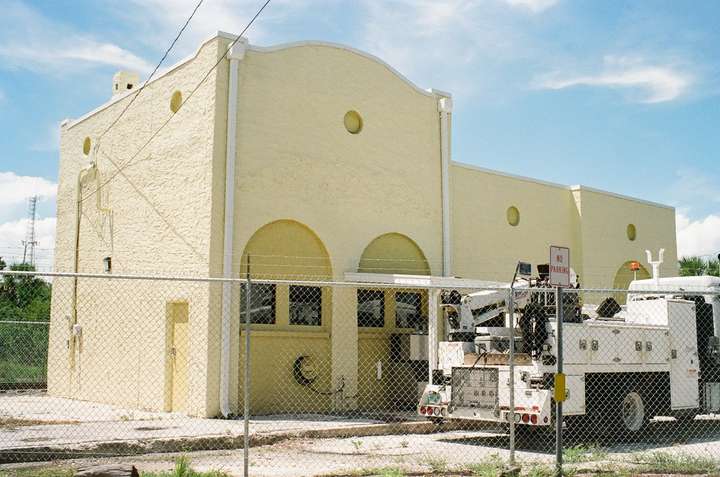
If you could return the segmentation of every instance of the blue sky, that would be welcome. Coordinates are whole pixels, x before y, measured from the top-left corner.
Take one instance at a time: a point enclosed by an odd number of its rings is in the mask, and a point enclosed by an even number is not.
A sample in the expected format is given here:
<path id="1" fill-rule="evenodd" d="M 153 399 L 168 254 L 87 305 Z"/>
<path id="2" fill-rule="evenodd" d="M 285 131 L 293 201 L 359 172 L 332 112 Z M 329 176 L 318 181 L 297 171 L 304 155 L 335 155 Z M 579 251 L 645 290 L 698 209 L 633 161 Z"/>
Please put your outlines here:
<path id="1" fill-rule="evenodd" d="M 566 184 L 581 184 L 677 206 L 680 253 L 714 254 L 720 251 L 720 32 L 720 2 L 537 0 L 358 0 L 274 0 L 247 36 L 253 44 L 266 45 L 305 39 L 327 40 L 348 44 L 381 57 L 423 88 L 432 87 L 454 93 L 453 159 L 467 163 Z M 55 1 L 0 0 L 0 170 L 0 255 L 15 255 L 24 231 L 25 196 L 32 190 L 40 194 L 40 257 L 49 260 L 54 224 L 54 190 L 58 161 L 58 123 L 65 117 L 77 117 L 109 99 L 111 76 L 118 69 L 135 69 L 147 76 L 197 0 Z M 192 53 L 201 41 L 219 30 L 239 32 L 261 3 L 257 0 L 206 0 L 166 65 Z"/>

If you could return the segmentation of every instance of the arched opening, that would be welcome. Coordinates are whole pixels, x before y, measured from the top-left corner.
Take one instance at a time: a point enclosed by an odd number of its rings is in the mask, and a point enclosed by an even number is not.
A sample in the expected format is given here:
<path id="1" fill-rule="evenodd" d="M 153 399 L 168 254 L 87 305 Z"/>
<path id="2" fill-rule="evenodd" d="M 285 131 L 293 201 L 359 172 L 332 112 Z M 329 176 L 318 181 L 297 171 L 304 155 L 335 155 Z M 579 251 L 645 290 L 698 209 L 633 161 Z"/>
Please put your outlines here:
<path id="1" fill-rule="evenodd" d="M 426 290 L 377 287 L 357 288 L 357 324 L 359 329 L 358 350 L 358 406 L 367 411 L 403 410 L 412 408 L 416 402 L 415 390 L 417 369 L 410 363 L 392 360 L 393 336 L 427 330 L 428 298 Z M 364 273 L 429 275 L 431 270 L 424 253 L 412 239 L 399 233 L 387 233 L 376 238 L 367 245 L 360 258 L 358 272 Z"/>
<path id="2" fill-rule="evenodd" d="M 411 238 L 399 233 L 388 233 L 378 237 L 371 241 L 362 253 L 357 272 L 368 273 L 403 274 L 430 275 L 430 268 L 425 256 L 419 246 Z"/>
<path id="3" fill-rule="evenodd" d="M 332 278 L 332 268 L 328 252 L 319 237 L 308 227 L 294 220 L 279 220 L 265 225 L 254 233 L 246 245 L 241 258 L 241 276 L 245 276 L 248 269 L 248 255 L 250 259 L 250 273 L 252 278 L 279 279 L 298 279 L 327 280 Z"/>
<path id="4" fill-rule="evenodd" d="M 647 269 L 637 261 L 627 261 L 617 270 L 613 283 L 613 288 L 619 290 L 628 290 L 630 283 L 634 280 L 649 279 L 651 276 Z M 622 304 L 626 303 L 626 293 L 616 293 L 615 299 L 618 303 Z M 637 266 L 638 270 L 633 270 L 633 264 Z"/>
<path id="5" fill-rule="evenodd" d="M 258 413 L 326 412 L 331 406 L 330 396 L 318 395 L 316 391 L 329 392 L 331 385 L 331 346 L 328 332 L 331 328 L 332 312 L 332 288 L 320 285 L 271 282 L 252 284 L 249 308 L 252 327 L 260 332 L 254 334 L 250 350 L 250 362 L 252 379 L 251 406 Z M 310 228 L 294 220 L 278 220 L 262 226 L 249 239 L 242 254 L 240 276 L 245 278 L 249 264 L 250 275 L 252 279 L 318 281 L 332 279 L 331 259 L 322 241 Z M 240 323 L 245 323 L 247 302 L 244 286 L 240 292 Z M 305 364 L 302 368 L 309 379 L 298 379 L 297 363 Z M 240 341 L 240 369 L 243 370 L 244 340 Z M 241 371 L 238 381 L 240 393 L 242 397 L 243 376 Z"/>

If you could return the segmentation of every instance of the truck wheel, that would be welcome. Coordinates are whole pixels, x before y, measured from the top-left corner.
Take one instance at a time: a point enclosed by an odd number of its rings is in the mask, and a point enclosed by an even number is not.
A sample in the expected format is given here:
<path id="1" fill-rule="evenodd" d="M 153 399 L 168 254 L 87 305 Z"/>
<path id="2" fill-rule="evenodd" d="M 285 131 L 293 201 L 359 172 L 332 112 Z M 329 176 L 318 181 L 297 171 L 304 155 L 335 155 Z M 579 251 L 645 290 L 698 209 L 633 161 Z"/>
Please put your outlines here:
<path id="1" fill-rule="evenodd" d="M 633 436 L 640 434 L 645 428 L 648 422 L 648 409 L 641 393 L 638 390 L 632 389 L 624 394 L 619 402 L 619 410 L 617 404 L 615 411 L 618 414 L 620 427 L 624 435 Z"/>

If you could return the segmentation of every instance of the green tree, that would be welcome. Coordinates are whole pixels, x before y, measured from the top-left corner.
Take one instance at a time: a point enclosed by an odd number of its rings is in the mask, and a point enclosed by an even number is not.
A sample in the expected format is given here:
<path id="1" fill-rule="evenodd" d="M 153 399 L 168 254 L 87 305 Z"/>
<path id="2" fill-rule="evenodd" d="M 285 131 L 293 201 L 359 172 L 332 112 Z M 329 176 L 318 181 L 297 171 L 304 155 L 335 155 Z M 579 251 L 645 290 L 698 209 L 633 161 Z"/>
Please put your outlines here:
<path id="1" fill-rule="evenodd" d="M 51 284 L 40 278 L 30 275 L 4 275 L 0 283 L 0 384 L 38 382 L 45 382 L 48 342 L 48 325 L 22 322 L 49 322 L 50 312 Z M 9 269 L 13 271 L 34 271 L 34 267 L 28 264 L 12 264 Z"/>
<path id="2" fill-rule="evenodd" d="M 707 262 L 700 257 L 694 256 L 687 257 L 683 257 L 679 260 L 680 270 L 680 276 L 695 276 L 704 275 L 706 271 L 707 267 Z"/>
<path id="3" fill-rule="evenodd" d="M 680 276 L 696 276 L 705 275 L 720 276 L 720 261 L 716 259 L 711 259 L 707 260 L 701 257 L 695 256 L 691 256 L 687 257 L 684 257 L 679 260 L 680 270 Z"/>
<path id="4" fill-rule="evenodd" d="M 707 272 L 705 272 L 709 275 L 720 277 L 720 260 L 716 259 L 714 260 L 709 260 L 707 263 Z"/>

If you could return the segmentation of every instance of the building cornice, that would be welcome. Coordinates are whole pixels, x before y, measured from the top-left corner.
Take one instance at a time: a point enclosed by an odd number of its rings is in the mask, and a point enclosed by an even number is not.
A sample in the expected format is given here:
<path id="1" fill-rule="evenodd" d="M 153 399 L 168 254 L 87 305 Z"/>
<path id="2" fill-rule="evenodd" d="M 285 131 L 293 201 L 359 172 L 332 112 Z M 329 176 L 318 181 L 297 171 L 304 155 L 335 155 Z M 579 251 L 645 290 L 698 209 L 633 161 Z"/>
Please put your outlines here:
<path id="1" fill-rule="evenodd" d="M 508 178 L 519 180 L 549 187 L 572 191 L 584 191 L 596 193 L 620 199 L 671 210 L 675 210 L 675 208 L 668 205 L 611 192 L 582 185 L 572 185 L 570 186 L 534 178 L 509 173 L 455 161 L 452 161 L 451 165 L 462 168 Z"/>

